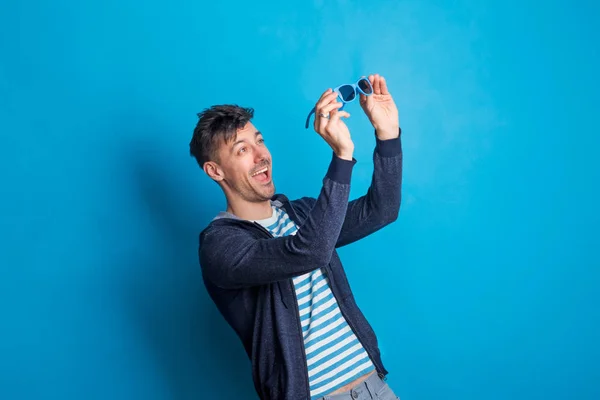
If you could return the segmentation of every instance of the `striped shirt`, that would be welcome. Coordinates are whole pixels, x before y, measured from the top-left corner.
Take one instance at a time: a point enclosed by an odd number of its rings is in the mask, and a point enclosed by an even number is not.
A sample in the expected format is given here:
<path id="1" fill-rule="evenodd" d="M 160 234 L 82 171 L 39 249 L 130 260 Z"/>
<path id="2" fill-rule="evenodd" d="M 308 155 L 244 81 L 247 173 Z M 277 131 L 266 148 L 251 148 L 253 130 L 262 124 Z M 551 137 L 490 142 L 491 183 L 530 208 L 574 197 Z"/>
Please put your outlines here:
<path id="1" fill-rule="evenodd" d="M 305 352 L 307 363 L 311 400 L 320 398 L 374 369 L 373 363 L 341 313 L 337 302 L 330 289 L 327 277 L 320 268 L 292 279 L 294 285 L 299 307 L 299 315 L 302 327 Z M 273 213 L 270 218 L 255 221 L 266 227 L 276 237 L 296 234 L 297 227 L 284 210 L 278 208 L 272 205 Z"/>

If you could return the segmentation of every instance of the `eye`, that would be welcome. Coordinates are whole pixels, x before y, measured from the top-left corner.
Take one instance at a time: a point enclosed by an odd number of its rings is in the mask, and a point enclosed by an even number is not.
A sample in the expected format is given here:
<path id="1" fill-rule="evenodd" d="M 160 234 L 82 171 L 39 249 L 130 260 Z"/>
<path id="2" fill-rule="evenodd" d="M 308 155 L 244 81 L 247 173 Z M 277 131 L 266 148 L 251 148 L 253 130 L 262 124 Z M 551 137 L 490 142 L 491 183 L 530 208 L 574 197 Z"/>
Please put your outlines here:
<path id="1" fill-rule="evenodd" d="M 246 147 L 242 147 L 238 150 L 238 154 L 240 154 L 246 150 Z"/>
<path id="2" fill-rule="evenodd" d="M 264 144 L 264 140 L 265 139 L 261 138 L 257 141 L 262 144 L 263 142 Z"/>

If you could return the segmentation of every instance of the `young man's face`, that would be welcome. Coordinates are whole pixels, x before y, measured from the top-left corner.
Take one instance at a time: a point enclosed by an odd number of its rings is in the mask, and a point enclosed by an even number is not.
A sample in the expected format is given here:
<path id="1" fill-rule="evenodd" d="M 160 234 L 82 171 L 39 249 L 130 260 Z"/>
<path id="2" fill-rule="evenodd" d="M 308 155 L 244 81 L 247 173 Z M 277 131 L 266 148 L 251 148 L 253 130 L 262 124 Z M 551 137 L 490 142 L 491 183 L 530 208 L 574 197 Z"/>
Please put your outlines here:
<path id="1" fill-rule="evenodd" d="M 275 192 L 275 188 L 272 178 L 272 161 L 270 153 L 264 143 L 262 135 L 249 121 L 242 129 L 238 130 L 236 138 L 226 144 L 221 144 L 219 151 L 219 164 L 212 163 L 215 169 L 211 171 L 210 167 L 205 167 L 205 171 L 214 179 L 220 182 L 227 195 L 239 198 L 249 202 L 259 202 L 271 199 Z"/>

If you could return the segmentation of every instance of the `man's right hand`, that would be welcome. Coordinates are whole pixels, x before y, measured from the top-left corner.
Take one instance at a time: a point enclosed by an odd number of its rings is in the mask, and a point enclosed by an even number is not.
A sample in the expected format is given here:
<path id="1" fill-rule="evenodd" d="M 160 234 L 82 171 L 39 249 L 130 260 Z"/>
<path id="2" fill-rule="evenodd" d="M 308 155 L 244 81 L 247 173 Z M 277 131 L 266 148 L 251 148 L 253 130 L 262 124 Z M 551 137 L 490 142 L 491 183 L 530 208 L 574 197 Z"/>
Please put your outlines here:
<path id="1" fill-rule="evenodd" d="M 348 127 L 341 119 L 350 117 L 350 114 L 344 111 L 337 111 L 343 104 L 337 101 L 337 94 L 328 88 L 321 96 L 316 105 L 316 114 L 314 122 L 314 129 L 330 146 L 338 157 L 347 160 L 352 160 L 354 148 L 354 144 L 352 141 Z"/>

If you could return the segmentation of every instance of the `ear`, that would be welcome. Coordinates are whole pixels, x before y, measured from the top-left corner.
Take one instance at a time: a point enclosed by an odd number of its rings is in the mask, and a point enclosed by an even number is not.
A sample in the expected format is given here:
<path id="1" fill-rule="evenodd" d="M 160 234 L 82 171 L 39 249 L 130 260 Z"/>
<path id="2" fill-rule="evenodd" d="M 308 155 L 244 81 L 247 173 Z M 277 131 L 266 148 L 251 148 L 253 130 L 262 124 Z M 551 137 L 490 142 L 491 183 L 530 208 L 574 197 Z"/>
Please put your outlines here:
<path id="1" fill-rule="evenodd" d="M 224 179 L 224 174 L 222 170 L 219 166 L 218 164 L 213 161 L 208 161 L 203 164 L 203 169 L 206 174 L 212 179 L 217 182 L 218 182 Z"/>

